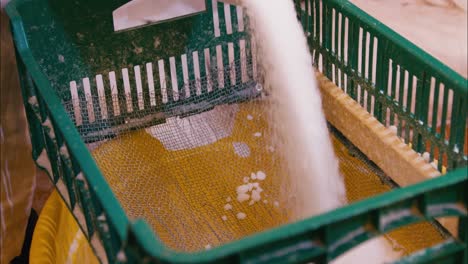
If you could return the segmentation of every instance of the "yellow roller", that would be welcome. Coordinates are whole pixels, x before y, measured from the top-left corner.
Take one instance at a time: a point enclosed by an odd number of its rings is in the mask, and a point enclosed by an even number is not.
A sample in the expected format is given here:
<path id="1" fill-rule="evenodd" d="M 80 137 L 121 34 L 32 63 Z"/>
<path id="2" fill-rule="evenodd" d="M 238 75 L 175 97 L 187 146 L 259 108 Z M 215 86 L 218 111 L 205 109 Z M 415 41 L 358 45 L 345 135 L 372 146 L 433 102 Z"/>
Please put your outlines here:
<path id="1" fill-rule="evenodd" d="M 42 211 L 34 231 L 30 254 L 30 264 L 57 263 L 85 263 L 90 264 L 99 263 L 84 235 L 81 231 L 73 216 L 58 193 L 55 190 L 48 199 Z"/>

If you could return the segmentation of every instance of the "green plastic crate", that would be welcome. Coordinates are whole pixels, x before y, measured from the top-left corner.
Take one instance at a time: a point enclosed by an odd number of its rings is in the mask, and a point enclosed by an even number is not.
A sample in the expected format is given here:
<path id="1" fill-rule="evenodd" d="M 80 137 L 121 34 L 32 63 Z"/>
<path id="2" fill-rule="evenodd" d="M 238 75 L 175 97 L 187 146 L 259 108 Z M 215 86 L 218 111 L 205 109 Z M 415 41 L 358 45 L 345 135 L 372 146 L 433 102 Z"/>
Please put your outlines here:
<path id="1" fill-rule="evenodd" d="M 6 9 L 10 18 L 15 41 L 20 78 L 33 147 L 33 157 L 48 173 L 81 226 L 86 225 L 85 234 L 98 254 L 101 262 L 202 263 L 326 263 L 353 247 L 373 237 L 412 223 L 444 216 L 455 216 L 460 218 L 459 239 L 450 238 L 442 244 L 422 251 L 403 259 L 400 263 L 468 263 L 467 243 L 468 239 L 467 211 L 468 197 L 467 155 L 463 151 L 465 145 L 468 98 L 467 80 L 462 77 L 390 29 L 345 0 L 306 0 L 303 7 L 296 1 L 298 15 L 307 35 L 315 66 L 359 102 L 364 102 L 364 96 L 376 98 L 373 109 L 362 103 L 383 124 L 394 123 L 395 114 L 398 118 L 398 134 L 418 152 L 424 152 L 430 143 L 431 160 L 436 150 L 447 159 L 448 175 L 399 189 L 305 220 L 251 236 L 204 252 L 192 253 L 175 252 L 164 246 L 143 219 L 131 221 L 126 215 L 102 175 L 85 144 L 96 140 L 96 134 L 112 137 L 112 128 L 131 122 L 124 128 L 132 130 L 132 122 L 148 125 L 163 122 L 167 116 L 186 115 L 210 109 L 219 102 L 247 100 L 258 95 L 255 81 L 246 81 L 239 85 L 229 80 L 229 71 L 237 67 L 242 59 L 251 60 L 250 44 L 247 32 L 239 30 L 239 24 L 248 22 L 233 5 L 225 9 L 224 4 L 206 0 L 207 12 L 165 23 L 118 33 L 113 32 L 112 11 L 126 3 L 122 0 L 80 1 L 46 0 L 13 0 Z M 174 94 L 167 92 L 167 102 L 161 104 L 162 98 L 157 96 L 158 105 L 113 117 L 112 122 L 99 123 L 99 113 L 95 118 L 95 125 L 82 129 L 73 113 L 70 82 L 124 68 L 132 69 L 147 62 L 170 62 L 171 58 L 198 51 L 199 65 L 206 65 L 204 54 L 208 49 L 208 60 L 214 60 L 217 45 L 221 45 L 225 75 L 225 91 L 207 95 L 206 90 L 196 96 L 174 100 Z M 395 91 L 385 92 L 389 75 L 395 80 L 396 71 L 406 72 L 417 80 L 415 84 L 415 103 L 414 112 L 394 98 Z M 206 76 L 220 71 L 214 67 L 199 67 L 200 75 L 194 74 L 194 56 L 188 56 L 188 82 L 180 65 L 174 67 L 178 84 L 187 84 L 190 90 L 196 85 L 207 86 Z M 429 105 L 435 114 L 441 104 L 443 125 L 451 115 L 451 129 L 436 131 L 434 122 L 428 123 Z M 359 61 L 364 61 L 366 52 L 359 53 L 359 44 L 368 41 L 363 50 L 369 49 L 369 60 L 376 59 L 376 68 L 370 66 L 359 67 Z M 331 29 L 340 23 L 344 29 L 347 20 L 348 50 L 334 40 L 344 39 L 344 33 Z M 412 214 L 389 222 L 386 216 L 410 209 Z M 225 10 L 230 10 L 233 32 L 226 32 Z M 430 96 L 431 79 L 435 84 L 435 94 L 444 93 L 444 102 L 438 102 L 439 96 Z M 220 32 L 215 35 L 212 12 L 217 10 Z M 241 39 L 246 41 L 246 58 L 242 58 L 239 45 Z M 233 43 L 234 59 L 228 56 L 229 43 Z M 153 36 L 159 36 L 160 46 L 155 50 Z M 247 73 L 252 80 L 254 70 L 249 63 Z M 134 106 L 137 110 L 138 94 L 132 94 Z M 453 104 L 449 112 L 447 99 L 451 93 Z M 137 118 L 158 114 L 149 120 Z M 161 88 L 155 83 L 156 92 L 161 94 Z M 365 72 L 376 71 L 372 78 Z M 144 93 L 146 103 L 151 95 Z M 358 93 L 358 86 L 367 91 Z M 80 91 L 78 97 L 87 96 Z M 366 33 L 360 38 L 360 30 Z M 220 83 L 209 83 L 215 87 Z"/>

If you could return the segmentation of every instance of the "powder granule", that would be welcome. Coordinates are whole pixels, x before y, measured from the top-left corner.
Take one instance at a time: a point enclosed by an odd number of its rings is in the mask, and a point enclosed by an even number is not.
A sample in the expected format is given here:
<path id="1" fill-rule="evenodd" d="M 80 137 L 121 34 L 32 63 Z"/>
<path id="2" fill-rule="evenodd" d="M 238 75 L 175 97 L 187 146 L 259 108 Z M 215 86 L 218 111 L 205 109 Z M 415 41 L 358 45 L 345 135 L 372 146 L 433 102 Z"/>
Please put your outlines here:
<path id="1" fill-rule="evenodd" d="M 246 214 L 242 212 L 238 212 L 240 213 L 236 213 L 238 214 L 236 215 L 239 220 L 245 219 L 246 218 Z"/>
<path id="2" fill-rule="evenodd" d="M 266 176 L 266 174 L 262 171 L 258 171 L 256 175 L 256 178 L 259 180 L 265 180 Z"/>
<path id="3" fill-rule="evenodd" d="M 232 209 L 232 205 L 228 203 L 228 205 L 227 203 L 224 207 L 225 210 L 231 210 Z"/>
<path id="4" fill-rule="evenodd" d="M 250 196 L 249 194 L 244 193 L 240 193 L 239 195 L 238 193 L 237 200 L 242 203 L 243 202 L 249 200 Z"/>

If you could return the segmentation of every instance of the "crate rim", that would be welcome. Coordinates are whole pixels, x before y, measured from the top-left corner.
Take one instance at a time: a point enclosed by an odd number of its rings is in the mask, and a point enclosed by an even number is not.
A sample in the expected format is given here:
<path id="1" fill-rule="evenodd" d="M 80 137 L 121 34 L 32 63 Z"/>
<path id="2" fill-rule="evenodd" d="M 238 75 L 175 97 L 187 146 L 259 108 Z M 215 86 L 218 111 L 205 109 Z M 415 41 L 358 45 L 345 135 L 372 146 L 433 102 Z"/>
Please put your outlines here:
<path id="1" fill-rule="evenodd" d="M 4 8 L 10 19 L 16 49 L 31 76 L 42 96 L 47 97 L 46 103 L 50 111 L 51 117 L 55 120 L 65 139 L 68 144 L 69 151 L 74 155 L 85 176 L 100 202 L 110 222 L 114 227 L 121 241 L 128 241 L 129 232 L 134 232 L 135 238 L 141 246 L 150 256 L 166 261 L 178 263 L 208 262 L 240 252 L 244 252 L 267 243 L 273 243 L 296 234 L 300 234 L 322 226 L 337 220 L 351 217 L 365 211 L 371 211 L 396 201 L 419 195 L 436 187 L 442 187 L 462 182 L 468 179 L 468 167 L 461 168 L 449 173 L 445 176 L 425 181 L 415 185 L 404 187 L 354 203 L 320 215 L 255 234 L 210 250 L 190 253 L 176 251 L 168 248 L 155 236 L 155 232 L 141 219 L 131 222 L 110 188 L 72 122 L 46 76 L 41 70 L 30 50 L 20 14 L 17 9 L 18 5 L 28 2 L 30 0 L 13 0 Z M 416 59 L 424 62 L 424 65 L 436 74 L 446 79 L 452 89 L 459 89 L 465 96 L 468 91 L 468 80 L 443 63 L 362 10 L 347 0 L 327 0 L 333 5 L 338 5 L 352 16 L 364 22 L 366 27 L 374 30 L 400 47 L 413 54 Z"/>

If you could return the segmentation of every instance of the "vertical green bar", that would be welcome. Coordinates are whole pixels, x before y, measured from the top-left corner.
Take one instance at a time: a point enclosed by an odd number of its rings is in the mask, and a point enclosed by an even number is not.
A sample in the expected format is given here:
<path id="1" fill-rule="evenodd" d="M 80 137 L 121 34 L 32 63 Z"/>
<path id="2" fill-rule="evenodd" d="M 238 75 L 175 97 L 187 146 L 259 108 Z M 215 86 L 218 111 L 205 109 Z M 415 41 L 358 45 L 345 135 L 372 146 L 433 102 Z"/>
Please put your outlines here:
<path id="1" fill-rule="evenodd" d="M 112 93 L 112 88 L 110 83 L 109 74 L 109 73 L 105 74 L 102 74 L 103 83 L 104 87 L 105 98 L 107 109 L 108 118 L 110 119 L 114 117 L 115 117 L 113 102 Z M 153 73 L 154 71 L 154 63 L 153 65 Z"/>
<path id="2" fill-rule="evenodd" d="M 346 18 L 342 12 L 341 15 L 341 34 L 340 32 L 341 40 L 340 54 L 341 56 L 340 61 L 341 61 L 343 66 L 341 68 L 341 89 L 344 90 L 345 84 L 345 78 L 344 78 L 346 70 L 347 64 L 346 62 L 345 64 L 345 55 L 344 51 L 345 41 L 345 30 L 346 32 L 345 25 L 346 25 L 345 22 Z"/>
<path id="3" fill-rule="evenodd" d="M 222 36 L 226 36 L 227 34 L 226 28 L 226 24 L 224 8 L 224 3 L 222 2 L 218 2 L 217 5 L 219 21 L 220 35 Z"/>
<path id="4" fill-rule="evenodd" d="M 366 70 L 366 52 L 367 48 L 366 46 L 367 34 L 363 27 L 362 29 L 362 35 L 361 48 L 362 46 L 361 53 L 361 77 L 366 78 L 365 74 Z"/>
<path id="5" fill-rule="evenodd" d="M 392 68 L 391 81 L 391 85 L 390 92 L 391 92 L 390 96 L 392 100 L 392 104 L 389 106 L 390 110 L 390 125 L 394 125 L 395 114 L 394 113 L 394 106 L 393 102 L 397 101 L 396 100 L 396 92 L 398 88 L 399 84 L 396 81 L 397 70 L 397 66 L 394 60 L 392 60 Z"/>
<path id="6" fill-rule="evenodd" d="M 233 32 L 238 32 L 238 28 L 239 22 L 238 24 L 239 19 L 243 19 L 242 18 L 238 18 L 237 13 L 237 7 L 233 5 L 230 5 L 231 21 Z"/>
<path id="7" fill-rule="evenodd" d="M 151 102 L 148 85 L 148 75 L 146 65 L 147 64 L 143 63 L 142 64 L 140 67 L 141 78 L 142 86 L 142 93 L 144 105 L 145 113 L 151 108 L 151 106 L 150 102 Z"/>
<path id="8" fill-rule="evenodd" d="M 466 103 L 467 105 L 466 95 L 458 95 L 454 92 L 453 101 L 452 112 L 451 127 L 449 143 L 449 147 L 452 152 L 454 148 L 457 147 L 459 153 L 463 153 L 463 149 L 466 135 L 465 134 L 466 130 L 467 108 Z M 457 168 L 466 164 L 466 161 L 460 160 L 460 154 L 457 154 L 454 158 L 453 163 L 453 167 Z"/>
<path id="9" fill-rule="evenodd" d="M 239 40 L 235 40 L 233 44 L 234 48 L 234 59 L 235 63 L 234 68 L 235 66 L 236 80 L 235 79 L 237 88 L 241 88 L 242 78 L 241 79 L 242 74 L 241 65 L 241 60 L 240 47 Z"/>
<path id="10" fill-rule="evenodd" d="M 317 43 L 320 43 L 320 36 L 321 32 L 320 23 L 320 1 L 318 0 L 314 0 L 315 12 L 315 25 L 316 35 Z"/>
<path id="11" fill-rule="evenodd" d="M 407 106 L 405 110 L 410 119 L 411 117 L 412 96 L 413 90 L 413 80 L 412 75 L 408 70 L 408 79 L 407 84 L 408 82 L 407 102 Z M 414 141 L 412 140 L 414 139 L 410 138 L 410 128 L 411 126 L 409 122 L 408 121 L 405 125 L 405 134 L 404 138 L 405 138 L 407 143 Z"/>
<path id="12" fill-rule="evenodd" d="M 132 103 L 133 113 L 137 112 L 139 111 L 138 100 L 138 96 L 137 92 L 136 85 L 135 71 L 133 66 L 129 67 L 128 68 L 128 77 L 130 85 L 130 95 L 132 99 Z M 94 113 L 97 119 L 96 107 L 94 104 Z M 92 87 L 92 82 L 90 79 L 90 81 Z"/>
<path id="13" fill-rule="evenodd" d="M 369 48 L 368 67 L 368 81 L 374 85 L 375 85 L 373 82 L 373 70 L 375 66 L 373 65 L 374 57 L 374 46 L 375 40 L 373 34 L 369 32 Z M 375 92 L 376 91 L 372 92 L 375 93 Z"/>
<path id="14" fill-rule="evenodd" d="M 388 60 L 385 52 L 387 48 L 387 44 L 386 40 L 379 36 L 378 40 L 377 49 L 376 72 L 376 82 L 375 86 L 377 90 L 376 91 L 375 103 L 374 108 L 374 115 L 380 122 L 384 124 L 385 122 L 384 118 L 386 114 L 384 100 L 386 92 L 385 93 L 388 80 Z"/>
<path id="15" fill-rule="evenodd" d="M 323 54 L 323 61 L 324 65 L 325 75 L 331 80 L 333 79 L 332 72 L 332 65 L 330 60 L 330 56 L 332 48 L 332 12 L 330 7 L 328 3 L 324 1 L 325 2 L 322 2 L 324 10 L 323 22 L 324 24 L 324 32 L 323 36 L 324 40 L 324 45 L 327 52 Z"/>
<path id="16" fill-rule="evenodd" d="M 201 81 L 201 96 L 205 96 L 208 92 L 207 88 L 208 82 L 206 69 L 205 62 L 205 53 L 204 49 L 202 49 L 198 51 L 199 68 Z"/>
<path id="17" fill-rule="evenodd" d="M 449 88 L 445 86 L 444 87 L 443 102 L 442 111 L 441 126 L 440 135 L 442 140 L 445 141 L 446 136 L 445 136 L 447 121 L 448 96 Z"/>
<path id="18" fill-rule="evenodd" d="M 404 111 L 403 106 L 405 102 L 404 101 L 404 84 L 405 74 L 405 70 L 400 64 L 399 71 L 400 76 L 399 81 L 399 108 L 402 110 L 403 114 L 398 116 L 398 122 L 397 135 L 401 137 L 402 135 L 402 127 L 404 116 Z"/>
<path id="19" fill-rule="evenodd" d="M 366 80 L 365 75 L 366 54 L 366 40 L 367 36 L 366 32 L 363 27 L 358 31 L 360 32 L 362 28 L 361 50 L 361 69 L 360 77 L 361 77 L 365 80 Z M 365 107 L 364 100 L 365 102 L 365 87 L 364 83 L 361 83 L 360 85 L 361 89 L 360 96 L 360 103 L 362 107 Z"/>
<path id="20" fill-rule="evenodd" d="M 315 10 L 316 8 L 314 0 L 306 0 L 310 3 L 310 7 L 311 11 L 309 19 L 310 27 L 311 36 L 314 41 L 316 38 L 316 31 L 315 33 L 316 27 L 316 22 L 314 13 L 316 12 Z"/>
<path id="21" fill-rule="evenodd" d="M 348 59 L 350 67 L 355 71 L 349 74 L 348 75 L 348 82 L 347 86 L 348 94 L 355 100 L 357 100 L 357 96 L 355 83 L 354 79 L 358 73 L 357 60 L 358 47 L 359 27 L 356 21 L 349 20 L 348 47 Z"/>
<path id="22" fill-rule="evenodd" d="M 374 56 L 374 47 L 373 49 L 374 43 L 374 39 L 373 34 L 369 33 L 369 52 L 368 63 L 369 61 L 368 70 L 368 83 L 373 85 L 369 86 L 369 88 L 367 96 L 367 110 L 370 114 L 371 112 L 371 103 L 373 95 L 375 98 L 376 92 L 375 83 L 373 83 L 373 74 L 372 76 L 374 65 L 373 66 Z"/>
<path id="23" fill-rule="evenodd" d="M 312 21 L 311 19 L 312 17 L 310 13 L 309 14 L 309 10 L 311 10 L 311 0 L 305 0 L 305 6 L 306 22 L 306 26 L 305 30 L 306 34 L 308 37 L 312 35 L 313 33 L 312 25 Z"/>
<path id="24" fill-rule="evenodd" d="M 431 103 L 433 107 L 432 110 L 432 115 L 431 134 L 433 135 L 437 135 L 437 129 L 438 109 L 438 103 L 440 88 L 440 81 L 437 79 L 435 79 L 435 84 L 434 88 L 433 101 L 428 104 L 431 105 Z M 435 158 L 434 155 L 434 151 L 436 143 L 436 142 L 431 141 L 430 152 L 431 157 Z"/>
<path id="25" fill-rule="evenodd" d="M 340 63 L 339 64 L 338 54 L 338 50 L 339 44 L 338 46 L 339 40 L 339 19 L 338 21 L 339 14 L 337 9 L 333 7 L 332 12 L 334 11 L 335 16 L 334 19 L 334 45 L 333 49 L 334 49 L 333 57 L 334 67 L 334 75 L 335 83 L 338 87 L 339 81 L 338 82 L 339 77 L 338 70 Z"/>
<path id="26" fill-rule="evenodd" d="M 307 16 L 305 15 L 307 11 L 302 10 L 301 1 L 297 0 L 295 0 L 295 5 L 297 14 L 300 18 L 300 19 L 304 32 L 306 32 L 307 28 Z"/>
<path id="27" fill-rule="evenodd" d="M 420 81 L 418 82 L 416 94 L 416 119 L 422 123 L 418 129 L 418 133 L 416 143 L 417 147 L 416 151 L 421 153 L 425 151 L 425 137 L 424 133 L 427 133 L 426 129 L 427 125 L 428 111 L 428 101 L 430 93 L 430 81 L 429 83 L 430 78 L 424 70 L 421 76 Z"/>

